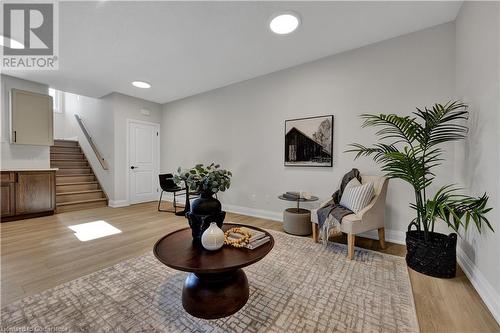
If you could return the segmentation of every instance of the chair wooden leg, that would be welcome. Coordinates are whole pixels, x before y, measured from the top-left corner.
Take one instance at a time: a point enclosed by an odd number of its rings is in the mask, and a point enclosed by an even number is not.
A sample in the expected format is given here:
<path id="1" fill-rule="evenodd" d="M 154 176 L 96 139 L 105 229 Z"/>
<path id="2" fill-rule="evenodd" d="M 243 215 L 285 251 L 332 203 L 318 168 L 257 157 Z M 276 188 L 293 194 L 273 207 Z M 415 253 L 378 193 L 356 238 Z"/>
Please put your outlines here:
<path id="1" fill-rule="evenodd" d="M 355 234 L 348 234 L 348 259 L 351 260 L 354 258 L 354 254 L 355 238 Z"/>
<path id="2" fill-rule="evenodd" d="M 312 233 L 313 241 L 317 243 L 318 242 L 318 238 L 319 230 L 318 224 L 310 222 L 312 223 Z"/>
<path id="3" fill-rule="evenodd" d="M 379 228 L 378 231 L 379 240 L 381 249 L 385 249 L 385 228 Z"/>

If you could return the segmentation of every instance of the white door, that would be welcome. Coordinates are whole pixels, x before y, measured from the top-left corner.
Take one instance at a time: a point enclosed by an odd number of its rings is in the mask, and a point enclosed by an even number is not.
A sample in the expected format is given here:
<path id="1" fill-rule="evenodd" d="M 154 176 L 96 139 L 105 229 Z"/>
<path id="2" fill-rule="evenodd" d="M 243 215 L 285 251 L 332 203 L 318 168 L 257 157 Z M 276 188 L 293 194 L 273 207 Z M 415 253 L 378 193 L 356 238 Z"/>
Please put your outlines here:
<path id="1" fill-rule="evenodd" d="M 157 200 L 159 183 L 158 181 L 159 165 L 159 124 L 129 120 L 128 126 L 129 142 L 129 163 L 128 167 L 129 175 L 129 196 L 131 204 Z"/>

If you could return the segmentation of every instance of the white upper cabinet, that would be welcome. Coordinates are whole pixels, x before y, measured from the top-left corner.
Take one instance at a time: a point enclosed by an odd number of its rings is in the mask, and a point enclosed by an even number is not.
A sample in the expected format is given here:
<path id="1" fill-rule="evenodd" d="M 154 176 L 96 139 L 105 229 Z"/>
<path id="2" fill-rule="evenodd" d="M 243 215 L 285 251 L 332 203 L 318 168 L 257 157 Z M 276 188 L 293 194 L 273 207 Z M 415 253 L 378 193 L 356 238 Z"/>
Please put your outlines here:
<path id="1" fill-rule="evenodd" d="M 40 145 L 49 146 L 53 145 L 53 101 L 51 96 L 12 88 L 11 93 L 10 107 L 11 115 L 11 144 Z"/>

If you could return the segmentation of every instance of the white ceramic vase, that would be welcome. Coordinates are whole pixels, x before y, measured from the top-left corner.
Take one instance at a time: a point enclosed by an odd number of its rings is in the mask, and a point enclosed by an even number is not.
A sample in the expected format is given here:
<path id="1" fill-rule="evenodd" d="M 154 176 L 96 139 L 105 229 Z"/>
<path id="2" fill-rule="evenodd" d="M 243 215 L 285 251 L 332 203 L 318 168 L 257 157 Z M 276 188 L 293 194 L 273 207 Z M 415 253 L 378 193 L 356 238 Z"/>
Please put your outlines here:
<path id="1" fill-rule="evenodd" d="M 202 246 L 206 249 L 212 251 L 218 250 L 223 246 L 224 242 L 224 232 L 219 228 L 215 222 L 212 222 L 202 235 L 201 240 Z"/>

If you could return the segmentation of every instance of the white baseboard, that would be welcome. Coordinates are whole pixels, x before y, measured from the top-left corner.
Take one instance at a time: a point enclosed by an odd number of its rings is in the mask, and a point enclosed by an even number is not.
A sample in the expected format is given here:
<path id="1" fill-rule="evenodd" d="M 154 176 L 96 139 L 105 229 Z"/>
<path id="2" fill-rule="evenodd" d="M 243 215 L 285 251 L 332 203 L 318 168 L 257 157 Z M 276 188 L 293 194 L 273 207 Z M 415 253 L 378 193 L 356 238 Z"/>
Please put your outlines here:
<path id="1" fill-rule="evenodd" d="M 283 221 L 283 217 L 282 213 L 278 213 L 270 211 L 258 209 L 226 204 L 223 203 L 223 209 L 228 212 L 240 214 L 254 217 L 272 220 L 281 222 Z"/>
<path id="2" fill-rule="evenodd" d="M 386 241 L 398 244 L 405 245 L 405 232 L 403 231 L 389 229 L 385 229 L 385 239 Z M 360 236 L 372 239 L 377 239 L 378 241 L 378 234 L 377 230 L 371 230 L 371 231 L 360 234 L 358 235 Z"/>
<path id="3" fill-rule="evenodd" d="M 130 204 L 128 200 L 109 200 L 108 205 L 110 207 L 115 208 L 129 206 Z"/>
<path id="4" fill-rule="evenodd" d="M 477 267 L 470 259 L 460 247 L 457 247 L 457 260 L 460 266 L 470 281 L 497 322 L 500 324 L 500 294 L 498 294 L 492 285 L 488 281 Z"/>
<path id="5" fill-rule="evenodd" d="M 172 193 L 164 192 L 162 196 L 162 202 L 173 202 L 173 195 Z M 182 199 L 185 197 L 184 196 L 180 197 L 181 200 L 180 201 L 183 202 L 185 201 L 183 200 Z M 179 201 L 179 200 L 177 198 L 176 200 Z"/>
<path id="6" fill-rule="evenodd" d="M 270 211 L 264 210 L 245 207 L 227 204 L 222 203 L 223 209 L 227 212 L 235 213 L 254 217 L 272 220 L 282 222 L 282 213 L 278 213 Z M 162 200 L 168 202 L 173 202 L 173 195 L 169 193 L 164 193 Z M 185 200 L 181 199 L 182 200 L 178 200 L 178 203 L 183 204 Z"/>

